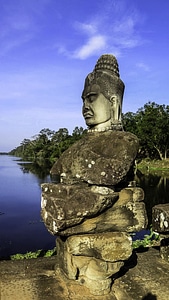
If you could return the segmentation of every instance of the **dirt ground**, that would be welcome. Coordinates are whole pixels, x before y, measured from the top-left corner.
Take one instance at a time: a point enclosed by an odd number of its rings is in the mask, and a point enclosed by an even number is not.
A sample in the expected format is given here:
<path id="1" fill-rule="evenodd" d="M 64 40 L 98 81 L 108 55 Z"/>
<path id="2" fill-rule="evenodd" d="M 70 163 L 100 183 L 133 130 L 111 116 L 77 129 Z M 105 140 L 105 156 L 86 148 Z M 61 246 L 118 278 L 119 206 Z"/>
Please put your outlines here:
<path id="1" fill-rule="evenodd" d="M 91 295 L 88 289 L 74 281 L 69 280 L 60 273 L 56 265 L 56 257 L 25 260 L 13 261 L 0 261 L 0 300 L 82 300 L 100 300 L 165 300 L 169 299 L 169 263 L 168 263 L 161 259 L 158 248 L 152 248 L 134 252 L 130 260 L 126 264 L 118 275 L 114 279 L 111 293 L 104 296 L 95 296 Z"/>

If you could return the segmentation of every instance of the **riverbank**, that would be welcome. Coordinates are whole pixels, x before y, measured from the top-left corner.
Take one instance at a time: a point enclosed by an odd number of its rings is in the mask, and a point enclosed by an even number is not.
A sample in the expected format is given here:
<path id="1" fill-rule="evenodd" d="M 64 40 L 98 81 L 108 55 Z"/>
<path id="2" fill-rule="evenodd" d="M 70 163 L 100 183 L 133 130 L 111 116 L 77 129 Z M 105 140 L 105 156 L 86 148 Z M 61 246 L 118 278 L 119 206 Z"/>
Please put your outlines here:
<path id="1" fill-rule="evenodd" d="M 88 289 L 84 286 L 79 284 L 75 281 L 69 280 L 62 274 L 59 271 L 56 260 L 56 255 L 49 258 L 42 258 L 13 261 L 0 261 L 0 267 L 1 299 L 6 300 L 8 299 L 13 300 L 21 299 L 32 300 L 78 300 L 97 300 L 101 299 L 104 300 L 133 300 L 137 299 L 144 300 L 165 300 L 169 298 L 169 287 L 168 282 L 169 264 L 161 259 L 159 252 L 159 247 L 144 249 L 141 251 L 134 251 L 130 260 L 121 271 L 121 274 L 115 278 L 112 286 L 112 290 L 110 294 L 103 296 L 97 296 L 91 295 Z"/>
<path id="2" fill-rule="evenodd" d="M 139 170 L 144 174 L 148 174 L 150 173 L 155 175 L 155 174 L 160 176 L 164 174 L 168 176 L 169 176 L 169 159 L 163 160 L 151 160 L 145 159 L 138 163 L 137 168 Z"/>

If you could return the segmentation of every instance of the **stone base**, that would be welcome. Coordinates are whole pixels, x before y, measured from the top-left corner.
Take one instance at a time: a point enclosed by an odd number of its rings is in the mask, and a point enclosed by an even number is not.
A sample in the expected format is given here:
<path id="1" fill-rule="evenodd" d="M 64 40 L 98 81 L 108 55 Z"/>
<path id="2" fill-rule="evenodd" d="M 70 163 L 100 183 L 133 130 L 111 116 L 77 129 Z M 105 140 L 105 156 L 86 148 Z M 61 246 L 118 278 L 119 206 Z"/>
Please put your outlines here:
<path id="1" fill-rule="evenodd" d="M 161 240 L 160 252 L 161 258 L 165 260 L 167 262 L 169 262 L 169 237 L 165 238 Z"/>
<path id="2" fill-rule="evenodd" d="M 86 300 L 123 300 L 121 299 L 116 298 L 114 292 L 111 287 L 113 285 L 109 285 L 109 287 L 101 293 L 100 292 L 97 286 L 101 283 L 97 281 L 84 282 L 82 281 L 87 279 L 85 278 L 81 278 L 81 282 L 78 280 L 71 280 L 67 278 L 67 277 L 60 268 L 56 265 L 56 269 L 55 271 L 56 277 L 60 278 L 60 282 L 62 287 L 64 286 L 67 291 L 69 292 L 69 296 L 67 296 L 71 298 L 66 298 L 62 297 L 61 299 L 66 300 L 70 299 L 73 300 L 77 299 L 77 300 L 81 299 Z M 93 284 L 91 288 L 91 283 Z M 95 287 L 94 289 L 94 285 L 95 283 Z M 61 298 L 57 299 L 58 300 Z"/>
<path id="3" fill-rule="evenodd" d="M 123 265 L 123 261 L 127 260 L 131 256 L 132 252 L 131 239 L 129 235 L 125 233 L 113 232 L 114 233 L 110 233 L 96 234 L 80 235 L 68 237 L 66 241 L 62 241 L 62 238 L 57 238 L 56 244 L 57 252 L 57 265 L 59 265 L 60 270 L 64 273 L 67 278 L 73 280 L 77 281 L 80 285 L 84 285 L 89 289 L 91 294 L 96 295 L 104 295 L 109 293 L 111 289 L 112 281 L 111 277 L 118 272 Z"/>

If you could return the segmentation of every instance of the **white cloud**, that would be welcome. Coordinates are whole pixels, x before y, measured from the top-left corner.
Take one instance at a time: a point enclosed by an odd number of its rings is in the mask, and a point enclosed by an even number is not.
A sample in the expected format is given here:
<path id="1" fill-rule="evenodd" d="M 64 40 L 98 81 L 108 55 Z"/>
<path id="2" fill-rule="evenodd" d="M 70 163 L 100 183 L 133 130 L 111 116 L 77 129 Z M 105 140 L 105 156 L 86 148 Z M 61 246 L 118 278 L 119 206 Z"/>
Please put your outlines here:
<path id="1" fill-rule="evenodd" d="M 85 59 L 92 55 L 97 53 L 98 51 L 103 50 L 106 46 L 106 37 L 101 35 L 98 35 L 90 37 L 86 44 L 82 46 L 79 50 L 75 51 L 74 56 L 75 58 L 84 59 Z"/>

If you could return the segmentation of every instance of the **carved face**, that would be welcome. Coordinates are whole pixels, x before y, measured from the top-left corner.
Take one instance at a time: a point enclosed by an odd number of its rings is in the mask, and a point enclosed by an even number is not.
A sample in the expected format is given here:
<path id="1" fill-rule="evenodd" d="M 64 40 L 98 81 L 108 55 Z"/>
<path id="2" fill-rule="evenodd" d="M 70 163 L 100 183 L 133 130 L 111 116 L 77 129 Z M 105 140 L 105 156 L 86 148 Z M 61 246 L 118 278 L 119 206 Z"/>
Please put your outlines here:
<path id="1" fill-rule="evenodd" d="M 89 128 L 97 128 L 111 125 L 111 107 L 110 103 L 100 91 L 100 86 L 96 84 L 88 84 L 85 88 L 82 95 L 83 103 L 82 112 L 86 123 Z"/>

